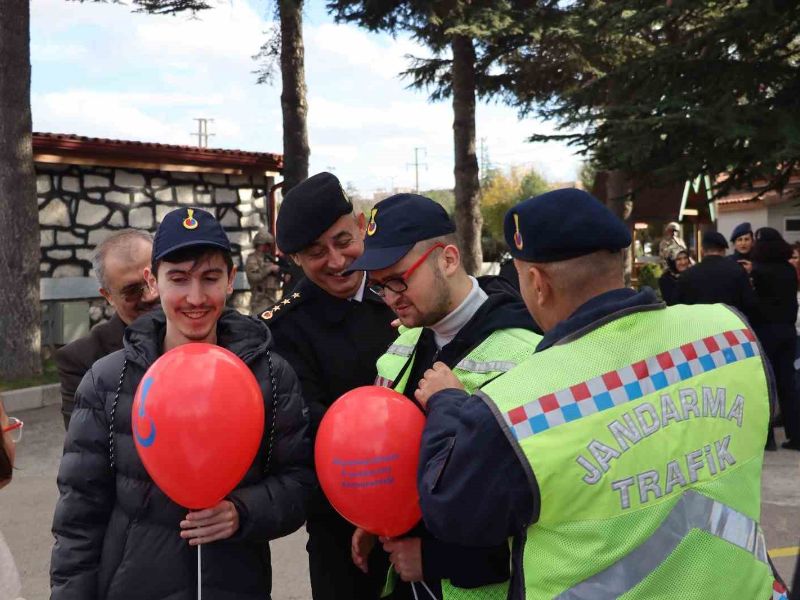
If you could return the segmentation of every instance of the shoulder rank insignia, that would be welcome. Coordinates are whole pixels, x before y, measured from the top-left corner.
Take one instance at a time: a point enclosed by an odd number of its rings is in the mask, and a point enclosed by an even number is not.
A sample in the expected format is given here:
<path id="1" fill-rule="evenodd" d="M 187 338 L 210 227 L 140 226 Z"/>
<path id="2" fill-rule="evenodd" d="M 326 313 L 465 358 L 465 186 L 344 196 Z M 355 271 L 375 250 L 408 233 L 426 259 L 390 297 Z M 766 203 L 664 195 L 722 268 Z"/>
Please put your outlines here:
<path id="1" fill-rule="evenodd" d="M 284 308 L 288 308 L 299 299 L 301 298 L 301 294 L 299 292 L 295 292 L 261 313 L 260 317 L 265 320 L 269 320 L 276 316 Z"/>

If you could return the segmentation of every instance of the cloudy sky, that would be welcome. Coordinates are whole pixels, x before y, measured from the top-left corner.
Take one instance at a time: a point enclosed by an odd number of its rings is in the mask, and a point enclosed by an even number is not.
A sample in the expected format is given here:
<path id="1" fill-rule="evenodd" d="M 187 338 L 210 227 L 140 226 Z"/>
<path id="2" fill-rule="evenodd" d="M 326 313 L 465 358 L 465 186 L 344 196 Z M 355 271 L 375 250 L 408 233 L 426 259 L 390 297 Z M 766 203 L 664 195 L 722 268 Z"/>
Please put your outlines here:
<path id="1" fill-rule="evenodd" d="M 272 152 L 281 152 L 280 85 L 255 85 L 253 58 L 272 26 L 272 3 L 265 0 L 227 0 L 196 18 L 132 14 L 126 6 L 49 0 L 31 0 L 32 105 L 34 130 L 175 144 L 196 144 L 194 117 L 212 117 L 210 146 Z M 368 33 L 354 26 L 334 24 L 320 0 L 308 0 L 304 25 L 312 172 L 332 168 L 344 183 L 350 182 L 363 192 L 414 185 L 414 147 L 421 147 L 420 188 L 452 187 L 452 114 L 449 102 L 428 103 L 426 92 L 407 90 L 397 74 L 407 65 L 406 54 L 424 55 L 424 51 L 408 39 Z M 561 144 L 527 144 L 524 139 L 532 133 L 552 131 L 551 124 L 518 120 L 514 111 L 498 104 L 480 104 L 477 117 L 478 138 L 485 137 L 490 160 L 495 166 L 526 165 L 536 167 L 551 181 L 575 180 L 579 159 Z"/>

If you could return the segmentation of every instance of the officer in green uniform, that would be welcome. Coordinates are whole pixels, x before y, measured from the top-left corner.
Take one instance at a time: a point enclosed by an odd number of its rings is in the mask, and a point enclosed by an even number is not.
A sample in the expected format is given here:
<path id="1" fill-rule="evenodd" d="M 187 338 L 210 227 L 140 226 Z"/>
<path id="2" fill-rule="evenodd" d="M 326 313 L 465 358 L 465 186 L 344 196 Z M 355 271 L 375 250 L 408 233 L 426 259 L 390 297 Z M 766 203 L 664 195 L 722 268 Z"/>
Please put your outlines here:
<path id="1" fill-rule="evenodd" d="M 438 363 L 426 373 L 416 395 L 428 412 L 420 460 L 419 489 L 424 522 L 439 539 L 454 543 L 488 544 L 510 539 L 514 566 L 509 597 L 514 599 L 779 598 L 785 591 L 770 567 L 759 523 L 761 466 L 772 388 L 759 343 L 742 317 L 725 305 L 665 307 L 649 289 L 639 292 L 623 288 L 623 253 L 631 240 L 627 227 L 586 192 L 570 189 L 553 191 L 520 203 L 506 214 L 505 234 L 517 267 L 524 302 L 546 333 L 533 356 L 470 396 L 446 365 Z"/>
<path id="2" fill-rule="evenodd" d="M 467 390 L 473 391 L 517 365 L 531 355 L 541 336 L 534 332 L 535 325 L 516 291 L 500 277 L 473 278 L 464 270 L 453 224 L 444 209 L 431 199 L 413 194 L 398 194 L 380 202 L 372 209 L 366 233 L 364 254 L 350 265 L 350 270 L 367 270 L 369 289 L 383 298 L 402 324 L 398 337 L 378 362 L 378 383 L 393 388 L 413 400 L 417 384 L 424 372 L 438 360 L 451 367 Z M 488 548 L 470 548 L 444 543 L 434 538 L 421 526 L 403 538 L 383 541 L 397 572 L 404 581 L 425 581 L 437 596 L 447 600 L 473 598 L 505 600 L 509 573 L 509 548 L 505 540 Z M 353 541 L 353 560 L 363 568 L 376 537 L 357 529 Z"/>

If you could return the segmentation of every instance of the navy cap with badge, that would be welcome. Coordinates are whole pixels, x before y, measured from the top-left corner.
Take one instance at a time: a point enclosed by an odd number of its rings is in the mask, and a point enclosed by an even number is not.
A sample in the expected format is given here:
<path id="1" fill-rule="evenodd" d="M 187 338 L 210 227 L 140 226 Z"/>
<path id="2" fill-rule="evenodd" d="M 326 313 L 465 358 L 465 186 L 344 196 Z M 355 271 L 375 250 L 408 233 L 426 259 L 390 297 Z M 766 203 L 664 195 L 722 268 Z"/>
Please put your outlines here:
<path id="1" fill-rule="evenodd" d="M 541 263 L 562 261 L 602 250 L 616 251 L 628 247 L 633 241 L 628 227 L 598 200 L 585 191 L 573 188 L 566 188 L 552 191 L 526 200 L 511 208 L 506 214 L 504 224 L 505 238 L 513 257 L 524 261 Z"/>
<path id="2" fill-rule="evenodd" d="M 437 237 L 454 233 L 455 227 L 443 207 L 429 198 L 415 194 L 404 193 L 395 195 L 378 202 L 371 211 L 369 222 L 367 226 L 364 253 L 349 266 L 347 272 L 379 270 L 391 266 L 403 258 L 418 242 Z"/>
<path id="3" fill-rule="evenodd" d="M 748 234 L 752 235 L 753 233 L 752 227 L 750 222 L 744 222 L 737 225 L 734 229 L 729 240 L 734 243 L 737 238 Z"/>
<path id="4" fill-rule="evenodd" d="M 353 206 L 342 187 L 338 178 L 327 172 L 321 172 L 299 183 L 288 192 L 281 203 L 276 224 L 278 248 L 285 254 L 292 254 L 302 250 L 311 244 L 341 217 L 353 211 Z"/>
<path id="5" fill-rule="evenodd" d="M 177 250 L 193 246 L 213 246 L 231 252 L 230 242 L 224 230 L 218 221 L 207 211 L 195 208 L 179 208 L 166 214 L 158 227 L 154 238 L 152 260 L 154 262 Z"/>

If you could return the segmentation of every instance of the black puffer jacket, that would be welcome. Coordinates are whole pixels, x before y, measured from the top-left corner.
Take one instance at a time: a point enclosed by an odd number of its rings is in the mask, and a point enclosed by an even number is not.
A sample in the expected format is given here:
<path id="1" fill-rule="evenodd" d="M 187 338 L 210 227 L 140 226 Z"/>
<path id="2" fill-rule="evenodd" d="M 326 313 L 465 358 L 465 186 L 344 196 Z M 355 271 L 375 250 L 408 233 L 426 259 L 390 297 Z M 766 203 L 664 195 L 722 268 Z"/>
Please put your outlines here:
<path id="1" fill-rule="evenodd" d="M 136 452 L 131 432 L 131 409 L 135 391 L 146 370 L 160 354 L 166 327 L 164 314 L 160 311 L 141 317 L 126 330 L 124 348 L 96 362 L 80 384 L 58 475 L 60 495 L 52 527 L 56 540 L 52 555 L 51 580 L 52 600 L 189 600 L 196 597 L 196 549 L 179 537 L 179 523 L 188 512 L 165 496 L 149 477 Z M 209 600 L 268 600 L 271 588 L 269 540 L 290 534 L 304 523 L 306 504 L 314 484 L 308 416 L 295 374 L 282 357 L 271 355 L 278 396 L 276 425 L 269 473 L 265 474 L 272 399 L 268 355 L 272 337 L 265 325 L 228 309 L 217 325 L 218 344 L 236 354 L 251 368 L 261 386 L 268 414 L 261 450 L 242 481 L 229 496 L 240 513 L 240 528 L 233 538 L 203 545 L 203 598 Z M 127 367 L 114 418 L 115 467 L 112 473 L 109 457 L 109 428 L 111 411 L 125 360 Z"/>

